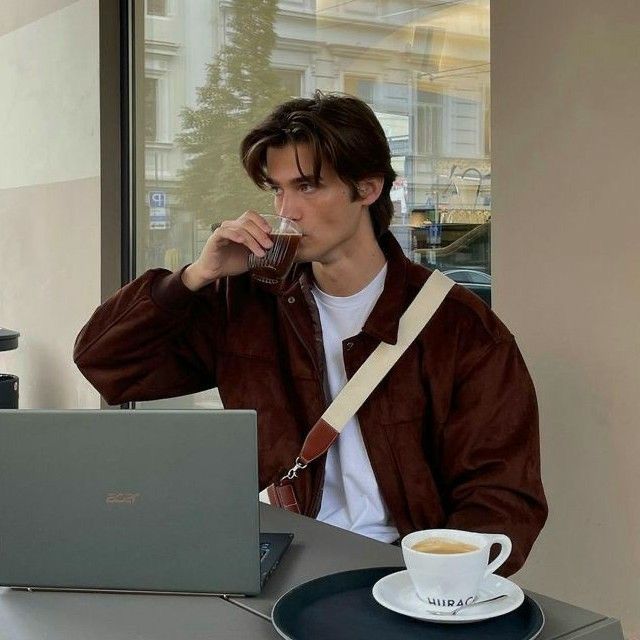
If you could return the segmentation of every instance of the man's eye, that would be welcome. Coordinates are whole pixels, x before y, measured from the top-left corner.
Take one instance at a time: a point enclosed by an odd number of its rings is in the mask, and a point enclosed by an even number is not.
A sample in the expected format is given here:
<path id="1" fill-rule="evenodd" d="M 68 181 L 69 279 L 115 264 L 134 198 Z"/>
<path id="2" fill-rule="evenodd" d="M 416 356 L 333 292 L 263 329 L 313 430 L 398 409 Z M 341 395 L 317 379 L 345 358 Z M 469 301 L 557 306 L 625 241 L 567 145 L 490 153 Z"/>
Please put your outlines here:
<path id="1" fill-rule="evenodd" d="M 279 187 L 274 185 L 270 187 L 270 189 L 274 195 L 281 195 L 282 193 L 282 189 Z"/>
<path id="2" fill-rule="evenodd" d="M 302 183 L 300 186 L 300 190 L 303 192 L 310 192 L 314 190 L 315 188 L 316 187 L 312 184 L 308 183 Z"/>

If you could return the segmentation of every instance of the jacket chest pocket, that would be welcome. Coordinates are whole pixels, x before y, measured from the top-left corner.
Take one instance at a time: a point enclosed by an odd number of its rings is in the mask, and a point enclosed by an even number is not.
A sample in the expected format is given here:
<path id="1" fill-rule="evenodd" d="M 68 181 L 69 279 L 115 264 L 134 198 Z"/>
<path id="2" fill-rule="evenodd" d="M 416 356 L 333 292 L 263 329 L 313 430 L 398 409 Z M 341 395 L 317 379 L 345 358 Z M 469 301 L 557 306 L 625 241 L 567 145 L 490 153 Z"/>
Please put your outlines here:
<path id="1" fill-rule="evenodd" d="M 233 319 L 218 338 L 219 352 L 227 356 L 235 358 L 245 358 L 274 363 L 278 358 L 279 345 L 275 328 L 272 319 L 261 315 L 256 314 L 253 321 L 245 315 Z"/>
<path id="2" fill-rule="evenodd" d="M 421 423 L 429 411 L 429 405 L 428 386 L 422 379 L 419 360 L 416 348 L 412 345 L 401 357 L 377 388 L 372 396 L 379 411 L 379 421 L 384 424 L 391 425 L 406 423 Z"/>

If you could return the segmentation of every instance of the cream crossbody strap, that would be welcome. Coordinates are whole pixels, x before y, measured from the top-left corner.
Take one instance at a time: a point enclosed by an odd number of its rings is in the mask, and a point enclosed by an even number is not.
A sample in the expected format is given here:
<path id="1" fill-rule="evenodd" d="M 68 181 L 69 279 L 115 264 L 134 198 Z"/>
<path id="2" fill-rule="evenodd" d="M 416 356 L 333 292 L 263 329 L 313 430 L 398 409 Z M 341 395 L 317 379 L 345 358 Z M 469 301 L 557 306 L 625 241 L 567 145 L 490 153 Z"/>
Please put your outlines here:
<path id="1" fill-rule="evenodd" d="M 408 347 L 415 339 L 437 310 L 449 291 L 455 283 L 436 269 L 427 280 L 399 321 L 398 338 L 395 345 L 381 342 L 378 346 L 345 385 L 324 413 L 321 418 L 339 433 Z"/>

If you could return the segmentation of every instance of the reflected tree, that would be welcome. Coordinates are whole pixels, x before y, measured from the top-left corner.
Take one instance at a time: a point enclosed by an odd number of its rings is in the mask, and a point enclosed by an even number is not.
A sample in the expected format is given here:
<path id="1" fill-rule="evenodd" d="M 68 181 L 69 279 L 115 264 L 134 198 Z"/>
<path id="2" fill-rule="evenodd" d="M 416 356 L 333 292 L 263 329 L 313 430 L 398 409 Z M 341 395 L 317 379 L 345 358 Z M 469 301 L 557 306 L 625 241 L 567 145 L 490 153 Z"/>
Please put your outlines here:
<path id="1" fill-rule="evenodd" d="M 269 63 L 276 39 L 274 28 L 277 6 L 277 0 L 234 0 L 228 25 L 225 31 L 227 41 L 207 68 L 206 84 L 198 89 L 195 108 L 184 108 L 181 114 L 182 131 L 176 139 L 187 156 L 185 167 L 181 172 L 178 195 L 181 205 L 206 224 L 236 217 L 249 207 L 270 210 L 272 199 L 270 194 L 258 190 L 246 176 L 239 157 L 239 147 L 242 137 L 276 105 L 290 98 Z"/>

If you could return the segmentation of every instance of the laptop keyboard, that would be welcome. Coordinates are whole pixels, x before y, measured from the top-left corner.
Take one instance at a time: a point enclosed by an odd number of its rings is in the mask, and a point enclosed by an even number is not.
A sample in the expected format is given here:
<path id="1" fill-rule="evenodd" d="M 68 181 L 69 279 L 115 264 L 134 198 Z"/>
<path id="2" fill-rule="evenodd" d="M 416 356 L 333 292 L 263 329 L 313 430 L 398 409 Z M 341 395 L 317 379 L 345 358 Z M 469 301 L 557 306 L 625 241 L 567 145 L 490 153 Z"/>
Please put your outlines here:
<path id="1" fill-rule="evenodd" d="M 260 543 L 260 561 L 262 561 L 270 550 L 271 546 L 271 543 L 267 542 L 264 542 Z"/>

